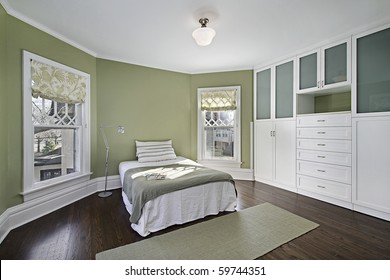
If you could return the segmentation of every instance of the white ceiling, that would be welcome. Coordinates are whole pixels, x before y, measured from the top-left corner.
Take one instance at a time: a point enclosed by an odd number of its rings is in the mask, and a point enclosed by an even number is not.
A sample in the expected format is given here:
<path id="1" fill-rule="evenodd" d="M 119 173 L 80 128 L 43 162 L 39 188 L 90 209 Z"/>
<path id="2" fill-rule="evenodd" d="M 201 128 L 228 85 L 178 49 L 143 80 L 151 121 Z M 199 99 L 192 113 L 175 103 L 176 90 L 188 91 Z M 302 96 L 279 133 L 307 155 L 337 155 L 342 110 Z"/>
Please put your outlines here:
<path id="1" fill-rule="evenodd" d="M 157 68 L 187 73 L 201 73 L 249 69 L 262 63 L 294 53 L 330 38 L 355 31 L 364 26 L 390 21 L 390 0 L 170 0 L 0 0 L 8 13 L 97 57 Z M 210 21 L 208 26 L 214 28 L 217 34 L 212 44 L 206 47 L 198 47 L 191 36 L 193 30 L 200 26 L 198 20 L 202 17 L 208 17 Z"/>

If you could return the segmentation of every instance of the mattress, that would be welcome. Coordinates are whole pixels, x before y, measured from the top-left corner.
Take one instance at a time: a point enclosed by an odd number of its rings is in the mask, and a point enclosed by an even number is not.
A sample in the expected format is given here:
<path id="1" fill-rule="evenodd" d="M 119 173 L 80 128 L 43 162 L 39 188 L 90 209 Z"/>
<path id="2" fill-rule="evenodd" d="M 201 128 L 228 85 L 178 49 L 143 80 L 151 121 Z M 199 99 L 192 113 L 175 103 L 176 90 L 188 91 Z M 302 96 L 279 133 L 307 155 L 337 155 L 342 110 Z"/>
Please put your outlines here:
<path id="1" fill-rule="evenodd" d="M 234 185 L 230 182 L 217 182 L 213 183 L 209 183 L 165 194 L 147 202 L 143 208 L 141 217 L 136 224 L 132 223 L 131 227 L 142 236 L 146 236 L 152 233 L 168 227 L 172 225 L 183 224 L 187 222 L 203 218 L 209 215 L 214 215 L 224 211 L 235 211 L 237 198 Z M 178 163 L 192 165 L 200 165 L 189 159 L 182 157 L 177 157 L 176 159 L 159 162 L 154 162 L 140 163 L 137 161 L 129 161 L 121 162 L 119 166 L 119 170 L 121 182 L 123 185 L 124 175 L 127 170 L 132 168 L 148 166 L 163 166 Z M 122 192 L 123 201 L 130 216 L 132 212 L 132 206 L 124 192 Z"/>

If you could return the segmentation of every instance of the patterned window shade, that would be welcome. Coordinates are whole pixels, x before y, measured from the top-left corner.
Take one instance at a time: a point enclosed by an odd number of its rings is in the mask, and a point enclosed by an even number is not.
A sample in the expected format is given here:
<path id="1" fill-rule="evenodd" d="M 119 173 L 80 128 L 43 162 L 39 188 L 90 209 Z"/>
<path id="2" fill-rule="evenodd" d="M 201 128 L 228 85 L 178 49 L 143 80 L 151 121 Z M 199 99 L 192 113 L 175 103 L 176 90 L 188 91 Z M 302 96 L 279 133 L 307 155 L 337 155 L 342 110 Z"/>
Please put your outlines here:
<path id="1" fill-rule="evenodd" d="M 236 99 L 236 91 L 235 89 L 233 90 L 215 91 L 205 92 L 201 93 L 201 110 L 204 111 L 219 111 L 236 110 L 237 106 Z"/>
<path id="2" fill-rule="evenodd" d="M 86 78 L 84 77 L 50 65 L 33 60 L 31 60 L 32 91 L 32 93 L 35 98 L 41 97 L 41 98 L 58 102 L 72 104 L 84 103 L 86 95 Z"/>

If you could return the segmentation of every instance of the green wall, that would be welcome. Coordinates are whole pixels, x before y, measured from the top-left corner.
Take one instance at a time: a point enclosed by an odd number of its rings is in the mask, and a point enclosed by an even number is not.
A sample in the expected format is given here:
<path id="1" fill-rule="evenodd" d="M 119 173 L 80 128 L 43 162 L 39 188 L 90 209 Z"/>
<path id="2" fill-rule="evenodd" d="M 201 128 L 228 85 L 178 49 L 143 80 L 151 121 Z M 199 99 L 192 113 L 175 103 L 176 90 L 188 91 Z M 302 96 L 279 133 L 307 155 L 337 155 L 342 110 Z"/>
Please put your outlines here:
<path id="1" fill-rule="evenodd" d="M 351 111 L 351 95 L 350 91 L 345 93 L 340 93 L 321 96 L 317 96 L 314 101 L 315 111 L 317 113 L 332 112 L 347 111 Z"/>
<path id="2" fill-rule="evenodd" d="M 13 206 L 22 203 L 23 179 L 23 161 L 22 62 L 22 51 L 25 50 L 91 74 L 91 164 L 92 178 L 104 176 L 104 167 L 105 147 L 98 127 L 102 125 L 125 125 L 126 134 L 117 134 L 115 128 L 105 129 L 110 145 L 110 162 L 109 175 L 118 174 L 118 163 L 123 160 L 135 159 L 135 140 L 155 140 L 172 139 L 176 154 L 193 159 L 197 158 L 197 87 L 241 85 L 242 156 L 243 168 L 250 167 L 249 142 L 249 125 L 252 119 L 252 70 L 192 75 L 123 63 L 96 58 L 7 14 L 0 4 L 0 128 L 2 132 L 0 138 L 0 213 Z"/>
<path id="3" fill-rule="evenodd" d="M 7 72 L 6 76 L 7 80 L 6 88 L 7 100 L 2 98 L 2 105 L 5 100 L 8 120 L 8 127 L 7 132 L 8 138 L 8 178 L 4 196 L 7 202 L 6 207 L 10 207 L 22 202 L 22 198 L 20 194 L 23 190 L 23 145 L 22 78 L 22 51 L 25 50 L 91 74 L 91 127 L 92 149 L 91 158 L 92 170 L 95 170 L 96 142 L 96 58 L 49 35 L 11 16 L 7 15 L 6 20 L 6 50 Z M 1 165 L 7 164 L 7 161 L 1 161 Z M 0 208 L 4 209 L 3 203 Z"/>
<path id="4" fill-rule="evenodd" d="M 4 212 L 7 207 L 7 189 L 8 167 L 7 163 L 8 153 L 7 122 L 7 104 L 6 83 L 7 79 L 6 74 L 6 27 L 7 15 L 5 11 L 0 4 L 0 161 L 1 159 L 0 166 L 0 213 Z"/>
<path id="5" fill-rule="evenodd" d="M 191 96 L 190 100 L 191 104 L 191 158 L 197 158 L 197 89 L 201 87 L 233 86 L 240 85 L 241 87 L 241 154 L 242 168 L 250 168 L 250 123 L 253 118 L 253 70 L 245 70 L 243 71 L 237 71 L 213 73 L 191 75 L 191 85 L 190 92 Z"/>
<path id="6" fill-rule="evenodd" d="M 98 113 L 98 126 L 105 125 L 125 125 L 125 135 L 117 134 L 115 128 L 109 128 L 105 129 L 110 148 L 109 175 L 118 174 L 118 163 L 123 160 L 135 159 L 135 140 L 163 140 L 172 139 L 176 154 L 188 157 L 190 156 L 190 102 L 189 95 L 190 75 L 106 60 L 97 59 Z M 105 147 L 101 136 L 99 133 L 98 148 L 98 159 L 99 165 L 95 171 L 98 177 L 104 175 Z"/>

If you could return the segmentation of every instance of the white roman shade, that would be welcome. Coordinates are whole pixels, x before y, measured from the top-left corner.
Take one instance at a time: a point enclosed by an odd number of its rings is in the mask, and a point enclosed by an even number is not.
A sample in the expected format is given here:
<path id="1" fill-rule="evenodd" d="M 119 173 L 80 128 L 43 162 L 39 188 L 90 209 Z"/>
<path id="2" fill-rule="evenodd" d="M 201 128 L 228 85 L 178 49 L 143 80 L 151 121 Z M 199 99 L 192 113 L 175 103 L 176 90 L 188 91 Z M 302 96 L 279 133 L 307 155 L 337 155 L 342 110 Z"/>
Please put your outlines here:
<path id="1" fill-rule="evenodd" d="M 86 78 L 71 72 L 46 64 L 32 59 L 31 62 L 32 92 L 33 97 L 38 98 L 38 97 L 62 103 L 74 104 L 83 103 L 85 102 L 86 94 Z"/>
<path id="2" fill-rule="evenodd" d="M 237 97 L 236 90 L 237 92 L 236 88 L 231 90 L 215 91 L 202 92 L 200 97 L 201 101 L 201 110 L 204 111 L 221 111 L 236 110 L 237 106 L 236 95 Z"/>

